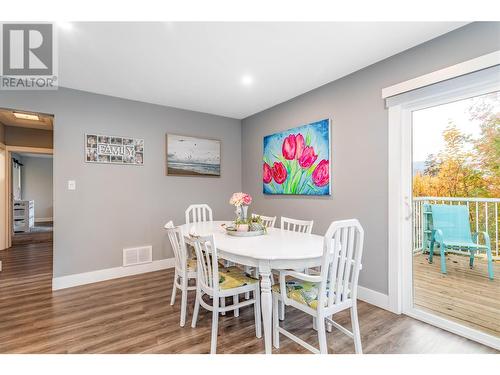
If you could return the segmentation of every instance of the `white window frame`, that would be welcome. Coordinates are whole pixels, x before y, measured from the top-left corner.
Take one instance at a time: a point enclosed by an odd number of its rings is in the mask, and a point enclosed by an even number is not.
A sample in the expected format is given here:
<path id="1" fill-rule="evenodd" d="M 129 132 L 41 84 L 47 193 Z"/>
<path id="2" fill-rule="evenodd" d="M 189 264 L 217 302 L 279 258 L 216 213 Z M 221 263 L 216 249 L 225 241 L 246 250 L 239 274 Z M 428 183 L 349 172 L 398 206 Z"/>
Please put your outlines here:
<path id="1" fill-rule="evenodd" d="M 388 285 L 390 310 L 398 314 L 402 313 L 417 319 L 494 348 L 500 351 L 500 339 L 496 337 L 413 307 L 412 242 L 412 150 L 412 112 L 418 110 L 480 95 L 500 90 L 500 76 L 499 79 L 484 81 L 470 82 L 457 88 L 449 89 L 413 100 L 409 100 L 392 106 L 388 108 L 389 127 L 388 131 L 389 155 L 389 195 L 388 199 L 389 211 L 388 225 L 389 245 Z"/>

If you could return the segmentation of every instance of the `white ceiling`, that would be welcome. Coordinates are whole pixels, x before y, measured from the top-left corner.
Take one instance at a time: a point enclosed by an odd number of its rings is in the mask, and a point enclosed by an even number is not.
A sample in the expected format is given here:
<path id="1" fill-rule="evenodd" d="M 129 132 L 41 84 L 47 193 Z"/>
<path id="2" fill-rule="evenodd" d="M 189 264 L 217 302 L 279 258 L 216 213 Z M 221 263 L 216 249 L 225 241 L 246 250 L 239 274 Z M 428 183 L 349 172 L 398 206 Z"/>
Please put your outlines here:
<path id="1" fill-rule="evenodd" d="M 464 22 L 407 22 L 403 23 L 333 22 L 329 23 L 75 23 L 59 27 L 59 82 L 60 86 L 152 103 L 221 115 L 240 119 L 275 105 L 464 25 Z M 242 84 L 242 78 L 248 74 L 254 81 L 249 85 Z"/>

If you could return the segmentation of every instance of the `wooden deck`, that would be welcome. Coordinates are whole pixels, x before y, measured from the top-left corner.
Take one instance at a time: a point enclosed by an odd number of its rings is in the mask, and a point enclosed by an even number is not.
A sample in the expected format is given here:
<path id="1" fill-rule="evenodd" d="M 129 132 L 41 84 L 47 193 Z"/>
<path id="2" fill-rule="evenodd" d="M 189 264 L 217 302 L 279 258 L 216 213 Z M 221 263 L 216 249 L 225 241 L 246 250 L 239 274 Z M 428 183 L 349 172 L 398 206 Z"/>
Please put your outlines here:
<path id="1" fill-rule="evenodd" d="M 414 257 L 414 282 L 415 306 L 455 321 L 459 323 L 495 336 L 500 337 L 500 262 L 494 262 L 495 280 L 489 280 L 487 272 L 487 263 L 485 259 L 476 258 L 474 269 L 469 269 L 469 257 L 448 253 L 446 262 L 447 268 L 447 274 L 440 274 L 440 257 L 435 255 L 433 264 L 428 264 L 428 254 L 419 254 Z"/>

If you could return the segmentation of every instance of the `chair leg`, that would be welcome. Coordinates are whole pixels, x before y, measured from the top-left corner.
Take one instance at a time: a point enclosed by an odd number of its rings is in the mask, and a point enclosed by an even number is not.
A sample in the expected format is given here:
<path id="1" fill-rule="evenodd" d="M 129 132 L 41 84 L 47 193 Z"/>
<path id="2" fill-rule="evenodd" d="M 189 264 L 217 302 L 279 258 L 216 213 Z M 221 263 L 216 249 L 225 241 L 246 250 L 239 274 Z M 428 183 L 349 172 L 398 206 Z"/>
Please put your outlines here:
<path id="1" fill-rule="evenodd" d="M 429 250 L 429 260 L 428 260 L 431 265 L 433 262 L 434 249 L 435 241 L 434 239 L 431 239 Z"/>
<path id="2" fill-rule="evenodd" d="M 221 307 L 225 307 L 226 305 L 225 297 L 221 297 L 220 300 L 220 305 Z M 223 311 L 222 310 L 221 315 L 225 316 L 223 315 L 226 315 L 226 313 L 227 312 Z"/>
<path id="3" fill-rule="evenodd" d="M 211 343 L 211 349 L 210 353 L 212 354 L 216 354 L 217 343 L 218 329 L 218 320 L 219 316 L 218 301 L 215 297 L 214 299 L 212 315 L 212 322 Z"/>
<path id="4" fill-rule="evenodd" d="M 176 291 L 177 287 L 176 286 L 177 278 L 177 274 L 175 271 L 173 286 L 171 300 L 170 304 L 173 305 L 175 304 L 176 295 Z"/>
<path id="5" fill-rule="evenodd" d="M 285 318 L 285 304 L 281 301 L 279 301 L 279 318 L 282 322 Z"/>
<path id="6" fill-rule="evenodd" d="M 320 354 L 328 354 L 327 345 L 326 335 L 325 322 L 325 318 L 322 316 L 318 316 L 317 321 L 319 348 L 320 346 Z"/>
<path id="7" fill-rule="evenodd" d="M 317 327 L 317 318 L 315 317 L 313 317 L 312 326 L 313 324 L 313 330 L 316 330 L 316 332 L 318 328 Z"/>
<path id="8" fill-rule="evenodd" d="M 257 291 L 254 292 L 255 297 L 254 312 L 255 319 L 256 337 L 261 339 L 262 335 L 262 329 L 261 310 L 260 293 Z"/>
<path id="9" fill-rule="evenodd" d="M 184 280 L 184 277 L 182 282 L 181 301 L 181 311 L 180 326 L 184 328 L 186 318 L 187 310 L 187 292 L 188 294 L 187 287 L 187 280 Z"/>
<path id="10" fill-rule="evenodd" d="M 277 295 L 273 295 L 273 310 L 272 308 L 273 316 L 273 320 L 272 318 L 273 324 L 273 346 L 278 349 L 279 349 L 279 330 L 278 332 L 279 324 L 279 318 L 278 313 L 279 303 Z"/>
<path id="11" fill-rule="evenodd" d="M 233 304 L 235 305 L 239 303 L 239 297 L 240 296 L 236 295 L 234 296 L 233 297 Z M 239 317 L 239 309 L 235 309 L 234 312 L 234 317 Z"/>
<path id="12" fill-rule="evenodd" d="M 357 305 L 355 304 L 351 307 L 350 311 L 352 328 L 355 350 L 356 354 L 362 354 L 362 346 L 361 341 L 359 324 L 357 312 Z"/>
<path id="13" fill-rule="evenodd" d="M 197 289 L 196 294 L 195 305 L 192 318 L 192 322 L 191 326 L 192 328 L 196 328 L 196 325 L 199 311 L 200 303 L 199 301 L 201 297 L 200 293 Z"/>
<path id="14" fill-rule="evenodd" d="M 328 321 L 325 323 L 326 329 L 326 331 L 330 333 L 333 331 L 333 325 L 329 322 Z M 330 315 L 328 318 L 332 320 L 333 320 L 333 315 Z"/>
<path id="15" fill-rule="evenodd" d="M 245 266 L 245 271 L 247 274 L 251 274 L 252 272 L 252 268 L 249 266 Z M 244 299 L 249 300 L 250 298 L 250 292 L 246 292 L 245 295 Z"/>
<path id="16" fill-rule="evenodd" d="M 446 256 L 445 247 L 443 243 L 440 243 L 440 253 L 441 273 L 445 274 L 447 273 L 446 266 Z"/>
<path id="17" fill-rule="evenodd" d="M 475 250 L 472 250 L 471 248 L 470 253 L 470 261 L 469 263 L 470 269 L 473 269 L 474 263 Z"/>
<path id="18" fill-rule="evenodd" d="M 492 256 L 491 247 L 488 247 L 486 252 L 487 252 L 488 271 L 489 279 L 492 280 L 494 279 L 494 275 L 493 266 Z"/>

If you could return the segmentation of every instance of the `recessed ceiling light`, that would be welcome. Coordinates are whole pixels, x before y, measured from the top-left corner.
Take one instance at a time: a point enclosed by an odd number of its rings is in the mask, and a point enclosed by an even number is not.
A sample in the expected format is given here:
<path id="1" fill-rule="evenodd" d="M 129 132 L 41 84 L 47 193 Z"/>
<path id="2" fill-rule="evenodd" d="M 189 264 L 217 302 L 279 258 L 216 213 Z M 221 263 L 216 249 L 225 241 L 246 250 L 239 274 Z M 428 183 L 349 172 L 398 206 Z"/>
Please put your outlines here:
<path id="1" fill-rule="evenodd" d="M 253 77 L 247 74 L 242 77 L 241 82 L 243 85 L 248 86 L 252 84 L 253 82 Z"/>
<path id="2" fill-rule="evenodd" d="M 73 29 L 73 24 L 70 22 L 57 22 L 56 25 L 61 29 L 68 31 Z"/>
<path id="3" fill-rule="evenodd" d="M 39 121 L 39 116 L 37 115 L 23 113 L 13 112 L 13 115 L 17 118 L 26 120 Z"/>

